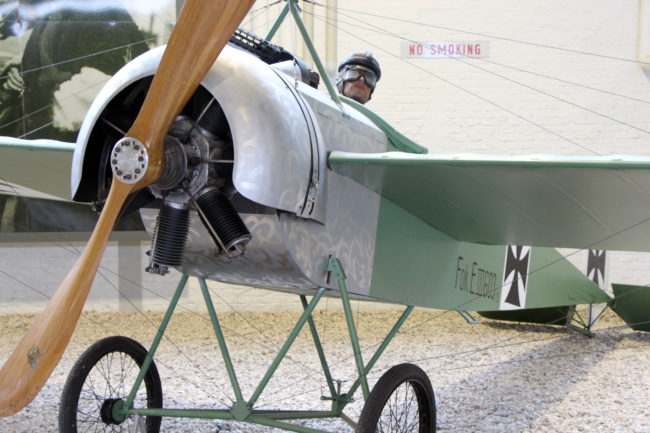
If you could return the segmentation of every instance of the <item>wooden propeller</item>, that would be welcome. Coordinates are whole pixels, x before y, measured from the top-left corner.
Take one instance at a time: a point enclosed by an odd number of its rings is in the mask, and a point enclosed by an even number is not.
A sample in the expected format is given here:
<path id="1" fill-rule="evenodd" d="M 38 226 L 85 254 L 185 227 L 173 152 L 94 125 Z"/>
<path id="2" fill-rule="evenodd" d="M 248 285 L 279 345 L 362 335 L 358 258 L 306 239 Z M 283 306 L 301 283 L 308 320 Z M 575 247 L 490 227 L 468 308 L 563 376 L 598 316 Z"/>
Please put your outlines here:
<path id="1" fill-rule="evenodd" d="M 155 182 L 164 171 L 163 140 L 168 130 L 254 2 L 253 0 L 187 0 L 171 36 L 143 106 L 127 135 L 143 144 L 148 155 L 148 167 L 141 179 L 134 183 L 124 183 L 114 176 L 110 192 L 98 222 L 84 251 L 47 306 L 32 325 L 0 371 L 0 416 L 9 416 L 19 411 L 33 400 L 45 383 L 60 359 L 72 335 L 96 273 L 111 232 L 123 205 L 131 194 Z"/>

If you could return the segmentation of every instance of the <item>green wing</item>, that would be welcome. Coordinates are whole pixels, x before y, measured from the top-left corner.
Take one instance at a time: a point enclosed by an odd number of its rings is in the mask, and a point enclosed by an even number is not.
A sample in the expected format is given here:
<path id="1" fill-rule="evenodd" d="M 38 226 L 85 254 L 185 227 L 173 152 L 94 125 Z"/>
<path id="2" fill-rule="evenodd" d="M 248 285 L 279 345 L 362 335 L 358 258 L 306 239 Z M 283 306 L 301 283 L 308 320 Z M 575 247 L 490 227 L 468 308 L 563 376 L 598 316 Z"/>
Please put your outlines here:
<path id="1" fill-rule="evenodd" d="M 70 176 L 71 164 L 75 143 L 68 143 L 52 140 L 24 140 L 11 137 L 0 137 L 0 181 L 4 184 L 15 184 L 53 196 L 67 200 L 70 200 Z"/>
<path id="2" fill-rule="evenodd" d="M 641 251 L 650 251 L 650 159 L 627 156 L 587 157 L 561 157 L 542 155 L 520 157 L 472 155 L 418 155 L 395 152 L 372 154 L 360 154 L 334 151 L 329 158 L 329 165 L 333 170 L 366 186 L 456 240 L 493 245 L 523 245 Z"/>

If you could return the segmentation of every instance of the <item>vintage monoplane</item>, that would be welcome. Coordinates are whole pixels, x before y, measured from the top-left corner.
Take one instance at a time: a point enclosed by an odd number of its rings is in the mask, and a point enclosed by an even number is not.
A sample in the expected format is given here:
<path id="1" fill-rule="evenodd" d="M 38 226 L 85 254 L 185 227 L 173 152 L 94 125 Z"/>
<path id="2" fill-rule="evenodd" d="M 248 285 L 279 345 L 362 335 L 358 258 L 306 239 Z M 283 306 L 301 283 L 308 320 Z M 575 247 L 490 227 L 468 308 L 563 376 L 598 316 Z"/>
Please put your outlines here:
<path id="1" fill-rule="evenodd" d="M 426 155 L 426 149 L 405 138 L 365 107 L 336 93 L 302 23 L 295 0 L 287 0 L 278 24 L 291 12 L 318 68 L 310 71 L 301 60 L 281 48 L 236 28 L 254 1 L 187 0 L 167 45 L 140 55 L 114 75 L 95 99 L 82 125 L 74 151 L 71 182 L 74 201 L 93 202 L 102 212 L 87 247 L 56 293 L 0 371 L 0 416 L 10 416 L 25 407 L 39 392 L 62 355 L 76 325 L 113 226 L 121 214 L 139 209 L 153 242 L 148 271 L 161 274 L 177 267 L 184 275 L 149 352 L 126 337 L 103 340 L 88 349 L 73 369 L 61 403 L 60 431 L 77 432 L 78 414 L 92 415 L 109 427 L 133 418 L 143 421 L 135 427 L 158 432 L 162 416 L 193 417 L 235 420 L 302 432 L 317 431 L 288 422 L 295 419 L 340 417 L 354 425 L 357 432 L 392 431 L 435 432 L 436 414 L 433 388 L 425 373 L 413 364 L 400 364 L 385 373 L 371 391 L 366 377 L 414 306 L 480 312 L 496 318 L 566 324 L 577 304 L 607 303 L 635 329 L 648 331 L 648 289 L 616 285 L 614 299 L 597 286 L 603 253 L 591 255 L 592 279 L 585 276 L 556 251 L 554 247 L 650 251 L 650 159 L 629 157 L 506 157 Z M 237 401 L 227 409 L 199 410 L 164 407 L 154 355 L 188 276 L 198 276 Z M 252 396 L 244 398 L 204 281 L 210 279 L 296 293 L 301 297 L 305 311 Z M 329 386 L 331 411 L 267 411 L 254 408 L 258 397 L 304 324 L 309 323 Z M 324 295 L 342 298 L 359 377 L 347 391 L 339 390 L 332 379 L 310 314 Z M 371 359 L 362 359 L 350 305 L 350 298 L 404 304 L 405 311 Z M 79 398 L 87 378 L 101 358 L 117 352 L 132 359 L 142 368 L 129 393 L 104 396 L 87 408 Z M 68 145 L 4 138 L 3 147 L 15 155 L 72 150 Z M 342 412 L 360 387 L 366 402 L 358 421 L 351 420 Z M 22 182 L 21 172 L 4 172 L 3 180 Z M 322 79 L 328 93 L 314 89 Z M 146 393 L 145 400 L 135 400 L 137 391 Z"/>

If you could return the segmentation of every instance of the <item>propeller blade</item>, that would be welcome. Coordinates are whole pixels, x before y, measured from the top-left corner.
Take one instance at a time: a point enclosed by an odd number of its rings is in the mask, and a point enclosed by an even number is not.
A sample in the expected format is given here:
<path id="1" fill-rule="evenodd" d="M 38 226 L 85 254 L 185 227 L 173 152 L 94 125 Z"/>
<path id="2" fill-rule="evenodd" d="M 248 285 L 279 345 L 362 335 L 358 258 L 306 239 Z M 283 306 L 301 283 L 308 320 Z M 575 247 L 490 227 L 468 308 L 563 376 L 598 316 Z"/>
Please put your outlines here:
<path id="1" fill-rule="evenodd" d="M 33 400 L 45 383 L 60 359 L 71 337 L 83 307 L 114 225 L 122 208 L 131 194 L 157 180 L 164 170 L 163 140 L 169 128 L 254 2 L 254 0 L 187 0 L 171 36 L 162 59 L 142 108 L 127 136 L 143 144 L 148 155 L 148 166 L 141 178 L 133 183 L 124 183 L 114 175 L 110 192 L 100 217 L 87 246 L 75 265 L 61 284 L 46 308 L 39 316 L 0 370 L 0 416 L 9 416 L 19 411 Z"/>
<path id="2" fill-rule="evenodd" d="M 75 328 L 114 224 L 118 217 L 121 207 L 132 189 L 132 185 L 124 184 L 115 180 L 104 208 L 87 246 L 44 310 L 37 318 L 5 363 L 0 373 L 0 416 L 9 416 L 19 411 L 29 403 L 38 393 L 47 380 L 63 353 Z"/>

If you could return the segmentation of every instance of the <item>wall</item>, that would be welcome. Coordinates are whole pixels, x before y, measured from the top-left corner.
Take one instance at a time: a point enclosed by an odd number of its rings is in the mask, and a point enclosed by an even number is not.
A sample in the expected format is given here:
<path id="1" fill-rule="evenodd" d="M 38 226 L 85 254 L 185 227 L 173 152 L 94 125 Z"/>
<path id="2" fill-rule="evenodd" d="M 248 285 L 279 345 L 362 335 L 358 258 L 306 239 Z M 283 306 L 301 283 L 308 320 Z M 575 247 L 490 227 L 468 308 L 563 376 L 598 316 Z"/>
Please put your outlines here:
<path id="1" fill-rule="evenodd" d="M 577 0 L 569 3 L 557 0 L 537 1 L 496 0 L 489 2 L 466 0 L 413 1 L 405 2 L 382 0 L 370 1 L 353 0 L 339 3 L 337 52 L 339 59 L 354 50 L 372 50 L 382 65 L 382 78 L 369 106 L 401 131 L 435 153 L 473 152 L 495 154 L 549 153 L 567 155 L 602 155 L 622 153 L 650 156 L 650 77 L 648 62 L 650 1 L 646 0 Z M 482 59 L 402 59 L 399 52 L 402 41 L 479 41 L 490 42 L 490 56 Z M 646 284 L 650 255 L 633 253 L 610 253 L 611 281 Z M 243 26 L 265 36 L 282 5 L 267 6 L 276 2 L 257 1 Z M 325 53 L 326 8 L 318 1 L 313 7 L 315 44 L 320 52 Z M 131 13 L 140 28 L 153 28 L 161 34 L 172 19 L 168 10 L 164 15 Z M 304 53 L 296 28 L 285 22 L 274 41 L 293 52 Z M 252 296 L 273 307 L 283 303 L 268 298 Z M 24 257 L 30 257 L 32 250 L 23 250 Z M 4 248 L 3 257 L 11 253 Z"/>

